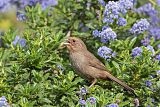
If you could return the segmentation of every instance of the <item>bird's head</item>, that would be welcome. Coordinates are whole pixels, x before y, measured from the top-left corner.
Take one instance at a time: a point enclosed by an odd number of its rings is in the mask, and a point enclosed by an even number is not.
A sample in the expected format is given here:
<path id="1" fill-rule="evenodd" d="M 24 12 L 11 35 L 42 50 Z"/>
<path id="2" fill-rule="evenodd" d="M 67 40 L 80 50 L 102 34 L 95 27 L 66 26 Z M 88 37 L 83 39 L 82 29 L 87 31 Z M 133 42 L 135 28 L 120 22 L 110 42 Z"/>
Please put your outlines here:
<path id="1" fill-rule="evenodd" d="M 80 38 L 76 37 L 68 37 L 65 43 L 63 44 L 66 45 L 66 46 L 70 52 L 74 52 L 77 51 L 75 52 L 80 51 L 87 50 L 86 46 L 82 40 Z"/>

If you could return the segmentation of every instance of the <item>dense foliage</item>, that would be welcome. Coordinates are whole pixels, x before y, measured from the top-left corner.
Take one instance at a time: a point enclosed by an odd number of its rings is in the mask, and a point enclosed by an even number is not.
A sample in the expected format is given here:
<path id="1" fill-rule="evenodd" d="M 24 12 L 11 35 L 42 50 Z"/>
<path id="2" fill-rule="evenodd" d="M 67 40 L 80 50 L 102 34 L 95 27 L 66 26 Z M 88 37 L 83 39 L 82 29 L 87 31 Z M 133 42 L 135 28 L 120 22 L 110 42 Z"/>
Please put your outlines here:
<path id="1" fill-rule="evenodd" d="M 155 1 L 151 0 L 147 1 L 125 0 L 114 1 L 92 0 L 33 0 L 1 0 L 0 3 L 0 70 L 0 106 L 27 107 L 77 107 L 81 106 L 90 107 L 124 107 L 135 106 L 156 107 L 160 106 L 160 20 L 159 16 L 160 4 L 159 0 Z M 81 38 L 87 46 L 89 51 L 93 53 L 96 57 L 100 59 L 111 72 L 114 76 L 122 80 L 135 89 L 135 95 L 124 90 L 122 87 L 115 83 L 110 81 L 99 81 L 93 88 L 88 88 L 89 83 L 74 73 L 74 71 L 70 63 L 67 50 L 60 45 L 64 40 L 68 31 L 72 31 L 72 35 Z"/>

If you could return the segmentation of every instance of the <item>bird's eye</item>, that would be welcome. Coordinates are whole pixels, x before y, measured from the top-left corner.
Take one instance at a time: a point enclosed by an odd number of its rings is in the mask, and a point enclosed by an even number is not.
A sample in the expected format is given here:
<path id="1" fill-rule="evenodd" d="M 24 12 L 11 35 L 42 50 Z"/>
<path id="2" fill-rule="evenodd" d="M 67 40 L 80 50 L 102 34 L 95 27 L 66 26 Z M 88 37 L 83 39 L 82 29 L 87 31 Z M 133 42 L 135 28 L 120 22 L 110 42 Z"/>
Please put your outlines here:
<path id="1" fill-rule="evenodd" d="M 76 42 L 74 39 L 73 42 Z"/>

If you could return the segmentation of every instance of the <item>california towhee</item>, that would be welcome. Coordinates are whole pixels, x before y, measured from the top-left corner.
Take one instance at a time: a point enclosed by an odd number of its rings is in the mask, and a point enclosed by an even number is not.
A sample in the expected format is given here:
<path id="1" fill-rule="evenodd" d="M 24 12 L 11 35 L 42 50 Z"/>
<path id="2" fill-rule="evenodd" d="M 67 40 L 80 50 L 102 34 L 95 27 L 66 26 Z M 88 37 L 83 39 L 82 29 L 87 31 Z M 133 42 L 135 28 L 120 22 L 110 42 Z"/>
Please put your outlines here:
<path id="1" fill-rule="evenodd" d="M 83 41 L 79 38 L 75 37 L 68 37 L 67 42 L 63 44 L 66 45 L 69 51 L 69 56 L 72 64 L 75 69 L 77 74 L 81 76 L 82 78 L 86 79 L 91 82 L 91 83 L 90 87 L 94 85 L 96 83 L 97 79 L 101 79 L 105 80 L 109 79 L 113 81 L 114 81 L 122 86 L 126 89 L 132 92 L 134 92 L 134 89 L 130 87 L 123 82 L 112 75 L 106 70 L 104 64 L 99 61 L 93 54 L 88 51 L 86 46 Z"/>

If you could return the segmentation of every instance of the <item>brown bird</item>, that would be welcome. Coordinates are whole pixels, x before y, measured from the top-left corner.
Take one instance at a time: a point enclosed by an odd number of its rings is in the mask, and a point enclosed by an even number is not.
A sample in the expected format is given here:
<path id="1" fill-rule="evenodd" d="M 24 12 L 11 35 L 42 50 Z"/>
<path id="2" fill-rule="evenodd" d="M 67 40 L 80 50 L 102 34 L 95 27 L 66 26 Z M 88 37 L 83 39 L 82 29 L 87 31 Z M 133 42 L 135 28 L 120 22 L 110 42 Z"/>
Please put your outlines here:
<path id="1" fill-rule="evenodd" d="M 127 90 L 134 92 L 134 89 L 130 87 L 120 80 L 115 77 L 111 74 L 106 69 L 103 63 L 100 62 L 93 54 L 88 51 L 86 46 L 83 41 L 79 38 L 75 37 L 68 37 L 67 41 L 68 42 L 63 44 L 66 45 L 69 51 L 69 55 L 72 65 L 75 69 L 76 73 L 83 78 L 91 82 L 91 85 L 88 87 L 92 87 L 97 81 L 97 79 L 100 79 L 105 80 L 109 79 L 113 81 L 114 81 L 122 86 Z"/>

